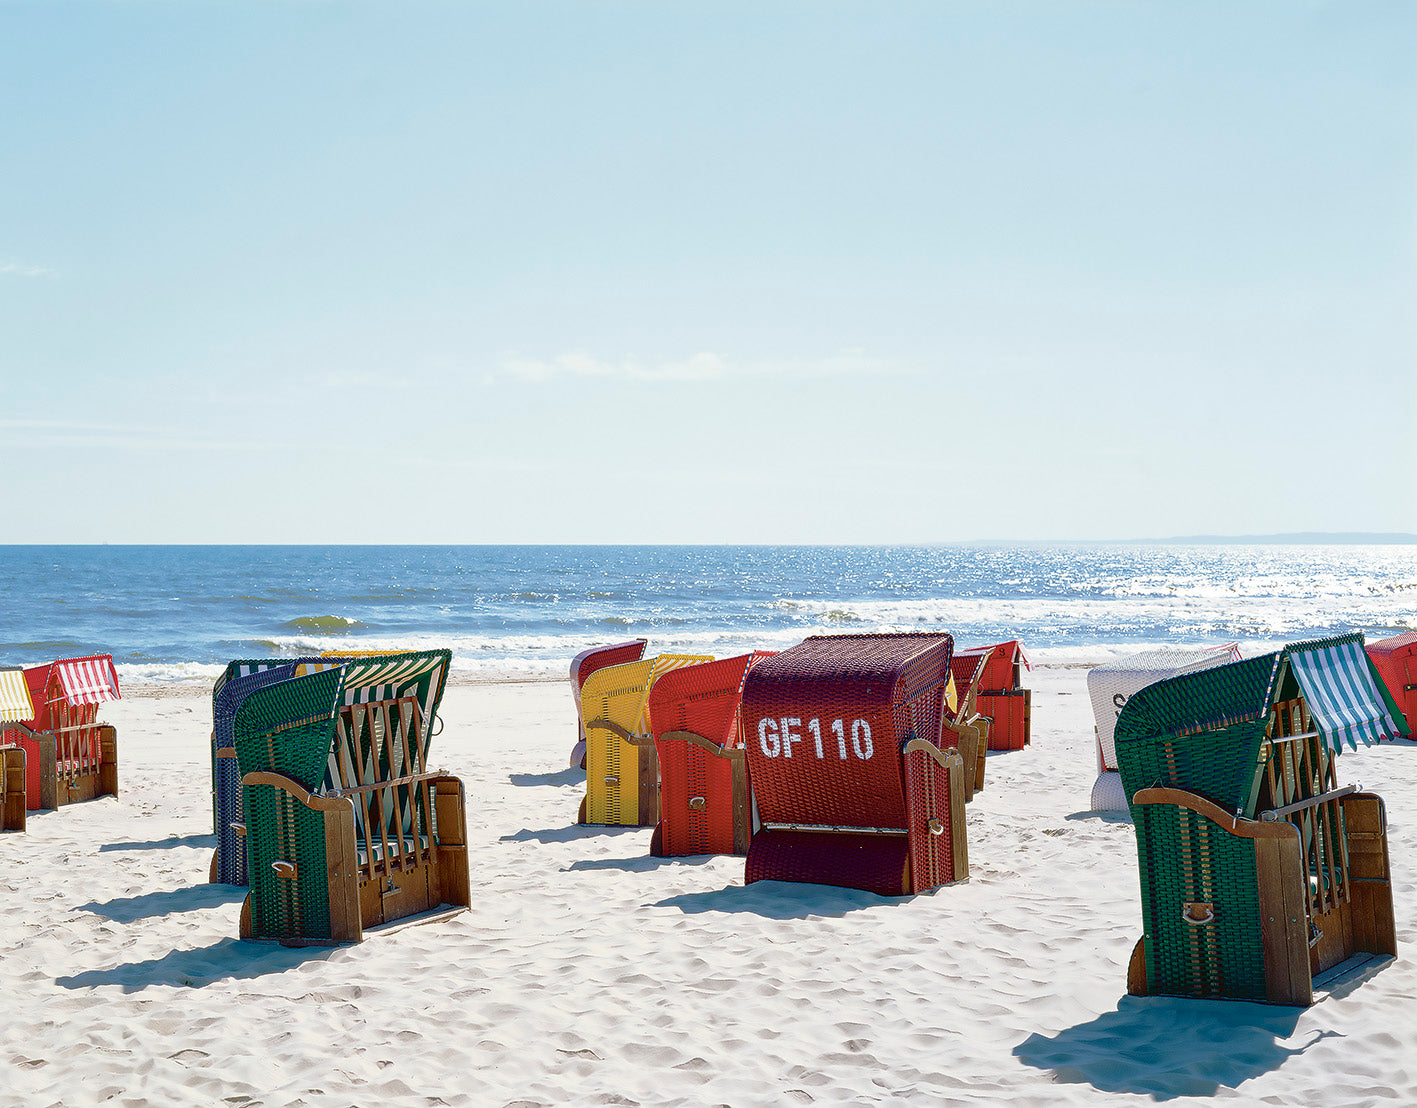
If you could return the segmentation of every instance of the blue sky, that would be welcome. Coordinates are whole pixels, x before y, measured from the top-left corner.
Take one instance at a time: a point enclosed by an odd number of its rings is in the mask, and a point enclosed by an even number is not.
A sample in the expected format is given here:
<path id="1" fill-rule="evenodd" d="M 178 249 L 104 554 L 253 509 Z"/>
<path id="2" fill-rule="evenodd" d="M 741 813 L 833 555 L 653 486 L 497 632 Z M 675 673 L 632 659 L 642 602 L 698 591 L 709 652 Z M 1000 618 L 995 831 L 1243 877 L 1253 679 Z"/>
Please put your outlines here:
<path id="1" fill-rule="evenodd" d="M 1417 310 L 1417 5 L 1402 3 L 869 2 L 685 3 L 588 0 L 560 3 L 0 2 L 0 443 L 26 509 L 9 542 L 917 542 L 1326 530 L 1417 531 Z"/>

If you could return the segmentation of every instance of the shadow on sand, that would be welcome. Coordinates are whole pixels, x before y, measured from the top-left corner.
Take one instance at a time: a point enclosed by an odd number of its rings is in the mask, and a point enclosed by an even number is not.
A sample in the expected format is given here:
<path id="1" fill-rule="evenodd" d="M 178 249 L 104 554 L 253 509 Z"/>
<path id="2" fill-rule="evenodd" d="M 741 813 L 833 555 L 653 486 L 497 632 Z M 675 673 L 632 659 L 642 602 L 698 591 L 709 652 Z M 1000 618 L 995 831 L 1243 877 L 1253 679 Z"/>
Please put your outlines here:
<path id="1" fill-rule="evenodd" d="M 120 923 L 130 923 L 142 919 L 223 906 L 227 904 L 238 903 L 246 896 L 247 888 L 231 885 L 206 883 L 185 888 L 155 892 L 103 902 L 91 902 L 79 906 L 80 910 L 87 911 Z"/>
<path id="2" fill-rule="evenodd" d="M 217 839 L 214 833 L 179 836 L 174 835 L 164 839 L 141 842 L 122 842 L 102 844 L 99 848 L 99 852 L 154 849 L 164 849 L 174 847 L 190 847 L 214 850 L 217 846 Z"/>
<path id="3" fill-rule="evenodd" d="M 524 829 L 513 834 L 501 836 L 498 841 L 503 842 L 527 842 L 556 843 L 571 842 L 608 835 L 643 833 L 651 832 L 650 828 L 625 826 L 572 824 L 568 826 L 539 830 Z"/>
<path id="4" fill-rule="evenodd" d="M 615 869 L 627 872 L 648 872 L 671 866 L 699 866 L 707 864 L 720 856 L 710 854 L 666 857 L 647 855 L 622 858 L 587 859 L 573 862 L 566 867 L 566 871 L 582 871 Z"/>
<path id="5" fill-rule="evenodd" d="M 508 779 L 511 785 L 518 787 L 558 786 L 581 783 L 584 779 L 584 771 L 576 767 L 569 767 L 560 771 L 535 774 L 516 773 L 510 774 Z"/>
<path id="6" fill-rule="evenodd" d="M 1121 998 L 1116 1009 L 1051 1036 L 1034 1033 L 1012 1051 L 1026 1065 L 1052 1072 L 1058 1083 L 1088 1083 L 1101 1092 L 1145 1095 L 1160 1101 L 1180 1097 L 1207 1097 L 1278 1068 L 1333 1032 L 1317 1030 L 1302 1043 L 1292 1046 L 1282 1045 L 1294 1033 L 1304 1009 L 1242 1002 L 1131 996 Z"/>
<path id="7" fill-rule="evenodd" d="M 871 908 L 888 910 L 912 897 L 885 897 L 864 891 L 823 885 L 765 880 L 745 886 L 733 885 L 722 889 L 676 895 L 654 903 L 652 907 L 675 908 L 686 914 L 713 912 L 748 913 L 777 920 L 840 917 L 850 912 Z"/>
<path id="8" fill-rule="evenodd" d="M 160 958 L 119 965 L 107 970 L 93 970 L 55 979 L 59 986 L 72 989 L 117 985 L 127 994 L 153 986 L 200 988 L 225 980 L 250 979 L 284 972 L 310 960 L 329 958 L 333 948 L 323 947 L 286 948 L 277 944 L 245 942 L 230 937 L 204 948 L 172 951 Z"/>

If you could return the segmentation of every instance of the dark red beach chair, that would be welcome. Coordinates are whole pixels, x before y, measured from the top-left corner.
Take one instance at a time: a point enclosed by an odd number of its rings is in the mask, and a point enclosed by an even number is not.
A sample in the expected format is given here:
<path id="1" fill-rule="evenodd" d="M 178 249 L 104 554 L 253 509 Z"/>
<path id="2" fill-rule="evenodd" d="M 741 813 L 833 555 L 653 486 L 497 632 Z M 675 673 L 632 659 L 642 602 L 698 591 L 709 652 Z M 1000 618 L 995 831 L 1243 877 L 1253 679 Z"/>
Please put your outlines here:
<path id="1" fill-rule="evenodd" d="M 772 655 L 770 651 L 757 653 L 676 669 L 663 674 L 651 689 L 648 702 L 650 723 L 660 764 L 660 816 L 651 840 L 651 854 L 662 857 L 707 854 L 746 854 L 752 834 L 752 808 L 740 713 L 744 677 L 753 665 Z"/>
<path id="2" fill-rule="evenodd" d="M 968 871 L 964 818 L 964 767 L 958 751 L 940 749 L 942 710 L 953 642 L 949 634 L 815 636 L 750 668 L 745 681 L 742 711 L 750 774 L 761 827 L 752 840 L 746 863 L 746 882 L 768 879 L 827 884 L 893 895 L 917 893 L 966 879 Z"/>

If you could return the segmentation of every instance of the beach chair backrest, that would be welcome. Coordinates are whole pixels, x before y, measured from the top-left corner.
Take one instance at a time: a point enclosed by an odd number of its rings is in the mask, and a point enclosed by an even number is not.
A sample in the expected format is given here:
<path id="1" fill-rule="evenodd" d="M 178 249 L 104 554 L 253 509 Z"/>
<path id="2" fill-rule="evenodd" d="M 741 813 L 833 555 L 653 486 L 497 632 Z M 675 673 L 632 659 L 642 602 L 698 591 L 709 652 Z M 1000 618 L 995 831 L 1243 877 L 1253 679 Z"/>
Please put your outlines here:
<path id="1" fill-rule="evenodd" d="M 1115 730 L 1116 722 L 1128 699 L 1141 689 L 1160 680 L 1234 661 L 1241 660 L 1237 644 L 1232 643 L 1217 647 L 1197 648 L 1167 648 L 1142 652 L 1094 667 L 1087 674 L 1087 687 L 1094 714 L 1099 756 L 1102 769 L 1116 771 Z"/>
<path id="2" fill-rule="evenodd" d="M 952 646 L 949 635 L 844 635 L 813 637 L 750 668 L 744 684 L 742 715 L 751 778 L 760 819 L 768 825 L 899 830 L 907 826 L 903 750 L 912 738 L 938 742 Z"/>

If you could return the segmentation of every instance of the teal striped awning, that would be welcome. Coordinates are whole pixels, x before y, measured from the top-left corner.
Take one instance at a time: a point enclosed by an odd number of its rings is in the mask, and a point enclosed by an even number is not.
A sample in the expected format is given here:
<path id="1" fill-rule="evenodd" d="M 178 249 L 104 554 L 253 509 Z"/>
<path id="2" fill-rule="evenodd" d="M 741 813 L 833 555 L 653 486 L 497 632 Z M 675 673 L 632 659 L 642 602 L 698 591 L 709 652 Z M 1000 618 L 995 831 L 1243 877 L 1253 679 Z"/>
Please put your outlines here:
<path id="1" fill-rule="evenodd" d="M 1356 751 L 1359 738 L 1366 745 L 1384 738 L 1398 738 L 1401 732 L 1393 717 L 1381 680 L 1364 648 L 1361 634 L 1286 646 L 1285 654 L 1299 683 L 1315 726 L 1332 753 L 1340 753 L 1344 740 Z"/>

